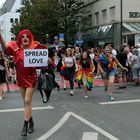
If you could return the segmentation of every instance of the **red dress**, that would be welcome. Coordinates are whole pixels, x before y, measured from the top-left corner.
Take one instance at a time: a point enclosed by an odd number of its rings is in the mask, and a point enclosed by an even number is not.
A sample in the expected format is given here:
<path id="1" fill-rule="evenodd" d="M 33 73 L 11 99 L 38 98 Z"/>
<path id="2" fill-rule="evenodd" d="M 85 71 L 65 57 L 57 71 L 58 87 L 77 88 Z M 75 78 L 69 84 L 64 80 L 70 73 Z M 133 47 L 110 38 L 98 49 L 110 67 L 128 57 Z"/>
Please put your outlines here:
<path id="1" fill-rule="evenodd" d="M 16 70 L 17 77 L 16 81 L 17 79 L 17 85 L 20 87 L 28 88 L 29 87 L 35 87 L 37 80 L 37 75 L 36 68 L 34 67 L 24 67 L 24 49 L 20 49 L 18 46 L 17 42 L 10 42 L 8 45 L 8 47 L 6 51 L 6 54 L 9 55 L 15 56 L 14 57 L 14 61 Z M 37 44 L 34 44 L 34 49 L 37 48 L 39 48 L 40 44 L 39 43 L 35 43 Z"/>

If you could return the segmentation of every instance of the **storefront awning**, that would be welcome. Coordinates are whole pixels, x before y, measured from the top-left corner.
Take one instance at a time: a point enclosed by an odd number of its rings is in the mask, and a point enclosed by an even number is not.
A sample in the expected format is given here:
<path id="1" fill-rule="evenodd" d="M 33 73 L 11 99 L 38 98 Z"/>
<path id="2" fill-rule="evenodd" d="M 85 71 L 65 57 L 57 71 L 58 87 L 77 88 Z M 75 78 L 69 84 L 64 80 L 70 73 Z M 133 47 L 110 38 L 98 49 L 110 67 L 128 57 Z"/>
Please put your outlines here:
<path id="1" fill-rule="evenodd" d="M 113 25 L 104 25 L 106 26 L 102 26 L 98 28 L 95 34 L 95 39 L 102 39 L 106 38 L 106 37 L 108 34 L 112 26 Z"/>
<path id="2" fill-rule="evenodd" d="M 123 30 L 124 28 L 128 30 L 123 31 L 125 30 L 122 31 L 123 36 L 124 35 L 128 35 L 131 34 L 129 35 L 134 34 L 140 33 L 140 23 L 123 23 Z"/>

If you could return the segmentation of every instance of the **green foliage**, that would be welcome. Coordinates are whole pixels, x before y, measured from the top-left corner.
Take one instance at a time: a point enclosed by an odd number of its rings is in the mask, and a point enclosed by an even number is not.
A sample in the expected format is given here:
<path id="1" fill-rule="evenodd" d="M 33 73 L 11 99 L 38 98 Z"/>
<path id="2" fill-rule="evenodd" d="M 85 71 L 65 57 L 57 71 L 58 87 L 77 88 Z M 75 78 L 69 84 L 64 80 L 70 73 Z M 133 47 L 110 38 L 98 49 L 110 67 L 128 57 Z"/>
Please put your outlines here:
<path id="1" fill-rule="evenodd" d="M 20 15 L 21 14 L 20 18 L 20 22 L 18 23 L 13 24 L 13 26 L 12 33 L 16 35 L 17 35 L 20 30 L 24 29 L 28 29 L 32 31 L 36 39 L 43 43 L 47 42 L 46 41 L 46 34 L 49 34 L 49 37 L 52 37 L 60 33 L 64 33 L 67 40 L 70 41 L 75 38 L 76 31 L 75 20 L 75 16 L 78 12 L 79 8 L 78 10 L 79 4 L 78 6 L 77 0 L 32 0 L 30 3 L 30 0 L 25 0 L 24 6 L 21 9 Z"/>

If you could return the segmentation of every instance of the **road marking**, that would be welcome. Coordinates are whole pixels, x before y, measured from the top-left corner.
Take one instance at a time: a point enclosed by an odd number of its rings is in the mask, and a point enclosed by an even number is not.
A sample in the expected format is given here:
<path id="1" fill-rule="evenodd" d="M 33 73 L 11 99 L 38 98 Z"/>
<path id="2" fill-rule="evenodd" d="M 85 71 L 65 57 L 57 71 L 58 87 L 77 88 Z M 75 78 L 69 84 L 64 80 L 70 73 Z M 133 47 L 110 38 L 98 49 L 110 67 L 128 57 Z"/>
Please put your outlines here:
<path id="1" fill-rule="evenodd" d="M 47 132 L 39 138 L 36 140 L 46 140 L 52 135 L 65 124 L 65 122 L 70 118 L 68 117 L 72 116 L 76 118 L 85 124 L 92 128 L 98 132 L 102 134 L 111 140 L 119 140 L 119 139 L 112 135 L 107 132 L 101 128 L 90 122 L 83 118 L 84 117 L 79 116 L 76 114 L 72 112 L 67 112 L 58 123 Z"/>
<path id="2" fill-rule="evenodd" d="M 82 140 L 97 140 L 98 138 L 98 133 L 92 132 L 84 132 L 83 137 L 82 135 Z"/>
<path id="3" fill-rule="evenodd" d="M 117 104 L 122 104 L 131 103 L 135 103 L 140 102 L 140 99 L 135 99 L 133 100 L 127 100 L 117 101 L 105 102 L 101 102 L 98 104 L 104 105 Z"/>
<path id="4" fill-rule="evenodd" d="M 13 109 L 10 109 L 0 110 L 0 113 L 7 112 L 15 112 L 24 111 L 24 108 L 17 108 Z M 43 107 L 33 107 L 32 110 L 43 110 L 50 109 L 54 109 L 54 107 L 52 106 L 47 106 Z"/>

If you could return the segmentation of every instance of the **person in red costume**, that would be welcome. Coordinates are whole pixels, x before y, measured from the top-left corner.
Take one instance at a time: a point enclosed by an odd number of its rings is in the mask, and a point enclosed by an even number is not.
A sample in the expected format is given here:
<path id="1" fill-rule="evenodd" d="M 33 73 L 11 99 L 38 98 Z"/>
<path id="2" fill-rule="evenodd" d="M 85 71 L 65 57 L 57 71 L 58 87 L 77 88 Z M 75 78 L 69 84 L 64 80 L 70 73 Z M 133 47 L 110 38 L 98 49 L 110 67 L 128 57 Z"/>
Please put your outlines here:
<path id="1" fill-rule="evenodd" d="M 11 55 L 14 56 L 14 60 L 17 76 L 17 84 L 20 88 L 21 94 L 23 100 L 24 106 L 24 123 L 23 128 L 21 132 L 21 136 L 27 136 L 27 133 L 31 134 L 34 130 L 34 124 L 32 116 L 32 98 L 34 91 L 35 86 L 37 81 L 37 73 L 35 68 L 33 67 L 24 67 L 24 49 L 33 49 L 42 48 L 42 45 L 38 42 L 34 41 L 34 38 L 32 33 L 30 32 L 32 31 L 27 30 L 23 29 L 25 30 L 20 31 L 17 37 L 17 41 L 13 41 L 9 42 L 6 46 L 6 44 L 1 34 L 0 35 L 0 42 L 3 50 L 7 55 Z"/>

